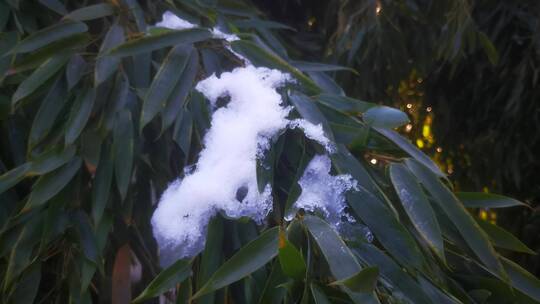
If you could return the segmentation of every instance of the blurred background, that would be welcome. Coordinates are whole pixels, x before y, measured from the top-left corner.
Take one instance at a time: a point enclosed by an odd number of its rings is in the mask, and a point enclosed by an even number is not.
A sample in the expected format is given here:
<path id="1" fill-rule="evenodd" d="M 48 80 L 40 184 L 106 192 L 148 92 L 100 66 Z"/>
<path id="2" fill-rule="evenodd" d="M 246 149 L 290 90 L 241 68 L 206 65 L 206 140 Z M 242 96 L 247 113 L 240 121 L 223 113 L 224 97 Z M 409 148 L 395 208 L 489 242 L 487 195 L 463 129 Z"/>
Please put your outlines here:
<path id="1" fill-rule="evenodd" d="M 432 157 L 449 176 L 458 191 L 482 191 L 502 194 L 516 198 L 530 205 L 531 209 L 515 208 L 492 210 L 479 210 L 477 216 L 502 226 L 511 231 L 537 252 L 540 247 L 540 187 L 537 175 L 540 170 L 540 131 L 539 81 L 540 63 L 540 3 L 536 1 L 401 0 L 397 1 L 371 0 L 360 1 L 260 0 L 254 2 L 268 18 L 288 25 L 297 30 L 282 30 L 283 44 L 290 57 L 344 65 L 354 68 L 358 74 L 347 71 L 333 72 L 339 84 L 349 96 L 396 107 L 407 112 L 412 122 L 401 129 L 419 148 Z M 508 254 L 536 275 L 540 275 L 540 260 L 538 256 Z"/>

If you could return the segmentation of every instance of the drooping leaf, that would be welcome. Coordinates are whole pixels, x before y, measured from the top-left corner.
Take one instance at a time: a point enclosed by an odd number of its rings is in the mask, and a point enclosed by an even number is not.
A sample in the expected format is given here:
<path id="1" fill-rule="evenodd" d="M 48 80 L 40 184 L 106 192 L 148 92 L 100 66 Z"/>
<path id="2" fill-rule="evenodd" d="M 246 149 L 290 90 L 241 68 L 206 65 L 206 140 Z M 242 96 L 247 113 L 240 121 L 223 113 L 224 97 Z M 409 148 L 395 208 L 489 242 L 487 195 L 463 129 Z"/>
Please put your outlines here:
<path id="1" fill-rule="evenodd" d="M 96 95 L 95 89 L 91 88 L 87 89 L 79 94 L 77 99 L 72 107 L 71 112 L 66 125 L 66 131 L 64 140 L 66 145 L 71 145 L 79 136 L 86 124 L 90 116 L 94 103 Z"/>
<path id="2" fill-rule="evenodd" d="M 114 165 L 113 161 L 112 150 L 108 144 L 105 144 L 104 148 L 101 150 L 101 154 L 94 181 L 95 183 L 93 187 L 92 200 L 92 218 L 95 225 L 99 225 L 106 205 L 109 199 L 109 195 L 112 182 Z"/>
<path id="3" fill-rule="evenodd" d="M 502 195 L 490 193 L 476 192 L 456 192 L 455 194 L 465 207 L 470 208 L 501 208 L 517 206 L 522 206 L 527 207 L 528 205 L 517 200 L 512 198 L 507 197 Z"/>
<path id="4" fill-rule="evenodd" d="M 27 172 L 27 176 L 43 175 L 52 171 L 63 165 L 72 159 L 75 154 L 76 150 L 74 146 L 69 146 L 62 150 L 58 148 L 52 149 L 43 153 L 36 157 L 31 160 L 31 169 Z"/>
<path id="5" fill-rule="evenodd" d="M 320 72 L 337 71 L 344 70 L 352 72 L 356 74 L 359 74 L 352 68 L 348 67 L 339 65 L 322 63 L 318 63 L 302 61 L 293 61 L 292 64 L 293 65 L 299 69 L 299 70 L 307 72 L 314 72 L 312 71 Z"/>
<path id="6" fill-rule="evenodd" d="M 76 10 L 72 11 L 63 18 L 78 21 L 86 21 L 100 18 L 108 16 L 114 14 L 114 6 L 108 3 L 98 3 L 100 4 L 89 5 Z"/>
<path id="7" fill-rule="evenodd" d="M 64 38 L 77 34 L 83 33 L 87 31 L 87 26 L 83 23 L 69 20 L 65 20 L 56 24 L 38 31 L 27 37 L 19 43 L 16 47 L 12 52 L 22 53 L 26 53 L 31 52 L 46 45 Z"/>
<path id="8" fill-rule="evenodd" d="M 40 3 L 50 9 L 56 12 L 61 15 L 64 15 L 68 13 L 63 3 L 58 0 L 39 0 Z"/>
<path id="9" fill-rule="evenodd" d="M 289 99 L 301 116 L 305 119 L 311 123 L 315 125 L 321 125 L 325 134 L 325 136 L 331 140 L 333 140 L 333 135 L 329 125 L 324 115 L 320 111 L 315 103 L 307 96 L 297 92 L 294 92 L 289 95 Z"/>
<path id="10" fill-rule="evenodd" d="M 161 272 L 154 278 L 140 295 L 131 302 L 134 303 L 139 303 L 154 297 L 156 297 L 172 288 L 178 284 L 183 282 L 191 273 L 191 262 L 187 260 L 178 260 L 173 264 L 166 269 Z"/>
<path id="11" fill-rule="evenodd" d="M 35 71 L 18 86 L 16 91 L 12 96 L 12 105 L 14 105 L 22 99 L 28 96 L 33 93 L 42 85 L 48 80 L 66 64 L 70 57 L 66 54 L 60 54 L 51 58 L 38 67 Z"/>
<path id="12" fill-rule="evenodd" d="M 266 264 L 278 254 L 278 235 L 279 233 L 278 226 L 267 230 L 254 240 L 243 247 L 232 257 L 228 260 L 217 270 L 203 287 L 202 286 L 192 298 L 195 299 L 203 295 L 219 289 L 243 278 Z"/>
<path id="13" fill-rule="evenodd" d="M 310 287 L 315 304 L 331 304 L 331 303 L 321 289 L 315 283 L 311 283 L 310 286 Z"/>
<path id="14" fill-rule="evenodd" d="M 315 83 L 311 79 L 281 58 L 274 54 L 273 54 L 250 41 L 238 40 L 231 43 L 233 49 L 241 54 L 245 56 L 257 66 L 262 66 L 279 69 L 290 73 L 300 81 L 306 88 L 308 92 L 316 94 L 320 92 L 320 90 Z"/>
<path id="15" fill-rule="evenodd" d="M 99 52 L 99 56 L 96 61 L 95 67 L 94 78 L 94 82 L 96 86 L 98 85 L 110 77 L 116 70 L 121 60 L 120 58 L 113 57 L 103 55 L 111 49 L 123 43 L 125 38 L 124 37 L 124 30 L 118 23 L 114 23 L 108 31 L 100 47 Z"/>
<path id="16" fill-rule="evenodd" d="M 10 297 L 10 302 L 24 304 L 30 304 L 35 303 L 35 298 L 38 292 L 39 287 L 42 275 L 41 274 L 41 261 L 36 261 L 22 274 L 22 278 L 16 285 L 15 289 Z"/>
<path id="17" fill-rule="evenodd" d="M 131 112 L 128 110 L 121 110 L 118 114 L 115 124 L 113 135 L 114 167 L 116 182 L 119 192 L 121 195 L 122 201 L 126 196 L 131 178 L 134 154 L 134 140 L 133 123 L 131 117 Z"/>
<path id="18" fill-rule="evenodd" d="M 350 277 L 335 281 L 330 284 L 333 285 L 342 285 L 347 287 L 351 290 L 357 292 L 365 292 L 363 293 L 372 292 L 374 289 L 379 275 L 379 271 L 378 267 L 367 267 Z"/>
<path id="19" fill-rule="evenodd" d="M 446 187 L 442 183 L 434 173 L 422 164 L 412 159 L 407 159 L 406 164 L 420 182 L 431 195 L 454 224 L 468 245 L 475 253 L 482 262 L 486 266 L 501 279 L 506 280 L 507 276 L 493 247 L 484 231 L 482 230 L 453 193 Z"/>
<path id="20" fill-rule="evenodd" d="M 194 28 L 192 29 L 174 31 L 167 31 L 152 35 L 144 36 L 144 37 L 132 40 L 111 49 L 107 54 L 109 56 L 125 57 L 148 52 L 170 46 L 181 44 L 188 44 L 204 40 L 211 38 L 211 34 L 208 30 L 200 28 Z"/>
<path id="21" fill-rule="evenodd" d="M 503 265 L 505 270 L 508 274 L 512 286 L 527 295 L 536 300 L 540 302 L 540 280 L 536 277 L 521 267 L 519 265 L 504 257 L 501 257 L 501 261 Z"/>
<path id="22" fill-rule="evenodd" d="M 391 179 L 395 189 L 412 223 L 418 231 L 431 247 L 439 256 L 443 261 L 445 260 L 444 253 L 443 240 L 440 228 L 434 212 L 428 200 L 421 187 L 418 183 L 415 178 L 403 164 L 392 163 L 389 170 Z"/>
<path id="23" fill-rule="evenodd" d="M 378 106 L 368 109 L 362 116 L 364 121 L 369 125 L 373 127 L 390 129 L 399 127 L 409 122 L 409 119 L 405 113 L 397 109 L 385 106 Z"/>
<path id="24" fill-rule="evenodd" d="M 75 175 L 78 171 L 82 162 L 79 157 L 75 157 L 68 163 L 62 167 L 43 176 L 38 179 L 32 188 L 32 191 L 25 209 L 31 209 L 39 206 L 45 203 L 63 189 Z"/>
<path id="25" fill-rule="evenodd" d="M 510 250 L 534 255 L 536 252 L 531 249 L 509 232 L 502 228 L 494 224 L 481 220 L 477 220 L 479 225 L 487 234 L 492 241 L 494 246 Z"/>
<path id="26" fill-rule="evenodd" d="M 168 99 L 182 75 L 192 49 L 184 45 L 180 45 L 171 49 L 171 50 L 163 62 L 153 81 L 151 86 L 145 98 L 141 114 L 140 131 L 161 111 L 165 109 Z"/>
<path id="27" fill-rule="evenodd" d="M 316 97 L 317 101 L 325 105 L 338 111 L 349 113 L 363 113 L 371 108 L 377 106 L 374 104 L 344 96 L 331 94 L 321 94 Z"/>
<path id="28" fill-rule="evenodd" d="M 67 88 L 69 92 L 80 81 L 87 66 L 86 62 L 81 55 L 76 54 L 71 57 L 66 67 L 66 72 Z"/>
<path id="29" fill-rule="evenodd" d="M 0 194 L 1 194 L 15 185 L 24 178 L 25 175 L 30 171 L 31 167 L 31 163 L 25 163 L 22 165 L 12 169 L 4 174 L 0 175 Z"/>

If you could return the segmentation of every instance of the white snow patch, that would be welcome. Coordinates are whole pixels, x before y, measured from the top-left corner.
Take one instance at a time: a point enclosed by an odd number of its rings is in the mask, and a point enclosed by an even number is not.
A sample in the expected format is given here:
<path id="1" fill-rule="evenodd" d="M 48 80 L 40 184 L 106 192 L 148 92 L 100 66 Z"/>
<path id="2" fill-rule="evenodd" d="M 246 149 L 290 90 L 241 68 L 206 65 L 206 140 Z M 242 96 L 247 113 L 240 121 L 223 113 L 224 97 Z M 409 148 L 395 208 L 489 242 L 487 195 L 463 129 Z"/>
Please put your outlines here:
<path id="1" fill-rule="evenodd" d="M 224 107 L 218 108 L 212 115 L 211 126 L 204 138 L 204 148 L 201 152 L 195 169 L 182 180 L 178 180 L 171 184 L 162 196 L 152 219 L 153 231 L 160 248 L 161 263 L 167 266 L 179 258 L 192 257 L 204 249 L 207 223 L 218 212 L 223 212 L 226 216 L 234 218 L 249 217 L 260 223 L 264 220 L 272 206 L 271 188 L 269 184 L 263 193 L 259 193 L 257 185 L 256 166 L 257 155 L 260 155 L 269 148 L 269 141 L 286 128 L 289 122 L 286 118 L 291 108 L 282 106 L 282 98 L 275 89 L 289 79 L 288 75 L 275 70 L 248 66 L 244 68 L 237 68 L 231 72 L 222 73 L 220 78 L 213 75 L 199 83 L 195 88 L 207 97 L 214 106 L 218 97 L 230 95 L 230 102 Z"/>
<path id="2" fill-rule="evenodd" d="M 302 209 L 307 212 L 318 212 L 322 214 L 328 222 L 338 231 L 342 230 L 343 224 L 355 222 L 355 219 L 345 211 L 346 205 L 345 195 L 347 191 L 354 190 L 358 190 L 357 183 L 350 175 L 338 175 L 334 176 L 330 175 L 331 167 L 331 159 L 326 155 L 316 155 L 310 162 L 306 168 L 302 177 L 298 182 L 302 190 L 301 194 L 297 201 L 293 204 L 292 209 L 285 219 L 291 221 L 298 210 Z"/>
<path id="3" fill-rule="evenodd" d="M 334 153 L 336 149 L 334 144 L 326 137 L 323 129 L 321 124 L 316 125 L 306 120 L 302 119 L 296 119 L 291 121 L 289 127 L 292 128 L 299 128 L 303 131 L 307 138 L 311 139 L 319 143 L 325 147 L 326 151 L 330 153 Z"/>
<path id="4" fill-rule="evenodd" d="M 221 30 L 215 27 L 212 29 L 212 33 L 214 37 L 215 38 L 222 39 L 227 41 L 230 42 L 235 41 L 241 39 L 236 35 L 234 34 L 230 34 L 222 32 Z"/>
<path id="5" fill-rule="evenodd" d="M 170 11 L 166 11 L 162 16 L 162 21 L 159 22 L 155 24 L 156 27 L 160 27 L 178 30 L 190 29 L 198 26 L 194 24 L 182 19 Z"/>

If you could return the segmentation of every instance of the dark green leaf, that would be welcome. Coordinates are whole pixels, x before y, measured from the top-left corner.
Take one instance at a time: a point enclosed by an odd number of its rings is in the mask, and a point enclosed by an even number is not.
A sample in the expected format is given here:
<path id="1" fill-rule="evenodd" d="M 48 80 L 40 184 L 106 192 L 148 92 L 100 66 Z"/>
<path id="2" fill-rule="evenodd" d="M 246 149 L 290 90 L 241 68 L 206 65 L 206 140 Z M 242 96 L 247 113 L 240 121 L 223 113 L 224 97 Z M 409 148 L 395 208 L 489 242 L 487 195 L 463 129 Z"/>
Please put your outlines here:
<path id="1" fill-rule="evenodd" d="M 478 37 L 481 44 L 491 64 L 494 66 L 499 62 L 499 55 L 496 48 L 495 47 L 491 41 L 487 36 L 486 34 L 480 31 L 478 33 Z"/>
<path id="2" fill-rule="evenodd" d="M 362 116 L 364 121 L 369 125 L 373 127 L 384 128 L 390 129 L 399 127 L 409 122 L 409 119 L 405 113 L 397 109 L 389 107 L 383 106 L 378 106 L 368 109 Z"/>
<path id="3" fill-rule="evenodd" d="M 39 0 L 40 3 L 50 9 L 56 12 L 61 15 L 64 15 L 68 13 L 63 3 L 58 0 Z"/>
<path id="4" fill-rule="evenodd" d="M 71 216 L 73 224 L 77 229 L 78 234 L 79 238 L 79 244 L 85 257 L 90 261 L 97 265 L 99 264 L 98 260 L 99 254 L 99 250 L 98 252 L 96 237 L 94 233 L 94 230 L 86 213 L 79 210 Z"/>
<path id="5" fill-rule="evenodd" d="M 134 303 L 139 303 L 151 298 L 158 296 L 172 288 L 183 281 L 190 276 L 191 272 L 191 262 L 187 260 L 178 260 L 168 268 L 159 273 L 138 297 L 131 302 Z"/>
<path id="6" fill-rule="evenodd" d="M 78 54 L 74 54 L 71 58 L 66 68 L 66 78 L 68 86 L 68 90 L 71 90 L 79 82 L 83 75 L 87 66 L 86 61 Z"/>
<path id="7" fill-rule="evenodd" d="M 454 224 L 468 245 L 475 253 L 482 262 L 486 266 L 501 279 L 506 280 L 507 276 L 499 260 L 498 256 L 484 231 L 480 227 L 455 196 L 438 178 L 433 172 L 419 162 L 407 158 L 406 163 L 409 168 L 438 204 Z"/>
<path id="8" fill-rule="evenodd" d="M 189 47 L 190 50 L 185 67 L 175 87 L 169 96 L 166 106 L 161 110 L 162 124 L 162 132 L 170 126 L 174 121 L 183 107 L 187 97 L 192 88 L 196 76 L 199 69 L 199 58 L 198 53 L 193 47 Z M 180 69 L 177 70 L 180 74 Z"/>
<path id="9" fill-rule="evenodd" d="M 31 52 L 48 44 L 61 39 L 77 34 L 86 32 L 88 28 L 84 23 L 66 20 L 51 26 L 38 31 L 29 36 L 20 42 L 16 47 L 14 51 L 18 53 L 26 53 Z"/>
<path id="10" fill-rule="evenodd" d="M 403 164 L 392 163 L 389 170 L 392 182 L 405 210 L 414 226 L 431 247 L 444 262 L 445 259 L 442 234 L 434 212 L 428 200 L 421 187 L 418 183 L 415 178 Z"/>
<path id="11" fill-rule="evenodd" d="M 331 94 L 340 95 L 345 96 L 345 92 L 343 90 L 335 81 L 335 80 L 325 73 L 323 72 L 310 71 L 312 72 L 306 72 L 309 76 L 317 85 L 324 93 Z"/>
<path id="12" fill-rule="evenodd" d="M 39 287 L 41 279 L 41 261 L 36 261 L 22 274 L 22 278 L 16 285 L 15 289 L 13 293 L 10 297 L 10 302 L 20 304 L 30 304 L 35 303 L 35 298 L 37 294 Z"/>
<path id="13" fill-rule="evenodd" d="M 12 103 L 14 106 L 17 102 L 33 93 L 43 84 L 48 80 L 66 64 L 70 57 L 66 54 L 58 54 L 45 62 L 40 66 L 27 78 L 20 84 L 15 92 L 12 97 Z"/>
<path id="14" fill-rule="evenodd" d="M 94 81 L 96 86 L 98 85 L 110 77 L 117 69 L 121 60 L 122 59 L 103 55 L 111 49 L 123 43 L 125 38 L 124 37 L 124 29 L 115 22 L 108 31 L 100 47 L 99 53 L 100 55 L 96 61 L 94 77 Z"/>
<path id="15" fill-rule="evenodd" d="M 39 206 L 45 203 L 63 189 L 78 171 L 81 165 L 81 158 L 76 157 L 62 167 L 39 178 L 32 188 L 32 191 L 25 209 L 30 209 Z"/>
<path id="16" fill-rule="evenodd" d="M 144 37 L 129 41 L 110 50 L 107 54 L 109 56 L 113 56 L 124 57 L 148 52 L 170 46 L 181 44 L 189 44 L 211 38 L 211 32 L 205 29 L 195 28 L 183 30 L 162 32 L 158 34 L 145 36 Z"/>
<path id="17" fill-rule="evenodd" d="M 508 274 L 511 283 L 515 288 L 534 299 L 540 302 L 540 280 L 533 275 L 522 268 L 517 264 L 506 258 L 501 257 L 502 265 L 503 263 L 504 268 Z"/>
<path id="18" fill-rule="evenodd" d="M 331 304 L 331 303 L 321 289 L 315 283 L 311 283 L 310 285 L 312 294 L 315 304 Z"/>
<path id="19" fill-rule="evenodd" d="M 125 198 L 131 178 L 131 173 L 133 164 L 134 152 L 134 146 L 133 123 L 131 117 L 131 112 L 128 110 L 122 110 L 118 115 L 115 124 L 113 136 L 114 166 L 116 181 L 122 200 Z"/>
<path id="20" fill-rule="evenodd" d="M 31 168 L 27 175 L 27 176 L 42 175 L 54 170 L 58 168 L 66 163 L 74 157 L 76 148 L 70 145 L 63 150 L 56 148 L 49 151 L 43 153 L 34 159 L 31 160 Z"/>
<path id="21" fill-rule="evenodd" d="M 198 290 L 193 299 L 197 298 L 203 295 L 219 289 L 243 278 L 266 264 L 278 254 L 278 237 L 279 231 L 278 226 L 264 231 L 260 236 L 243 247 L 232 257 L 228 260 L 217 270 L 203 287 Z"/>
<path id="22" fill-rule="evenodd" d="M 315 125 L 321 125 L 325 133 L 325 136 L 331 140 L 333 140 L 333 136 L 332 132 L 324 115 L 320 111 L 317 107 L 316 103 L 309 97 L 303 94 L 296 92 L 294 92 L 289 95 L 289 99 L 301 116 L 303 118 Z"/>
<path id="23" fill-rule="evenodd" d="M 77 99 L 72 107 L 71 112 L 66 125 L 65 142 L 66 145 L 71 145 L 78 137 L 82 131 L 86 124 L 90 116 L 94 103 L 96 95 L 95 89 L 91 88 L 79 93 L 79 94 Z"/>
<path id="24" fill-rule="evenodd" d="M 341 112 L 350 113 L 364 113 L 369 109 L 377 105 L 370 103 L 344 96 L 331 94 L 319 94 L 315 99 L 319 102 L 331 108 Z"/>
<path id="25" fill-rule="evenodd" d="M 490 193 L 476 192 L 456 192 L 455 194 L 465 207 L 470 208 L 501 208 L 517 206 L 523 206 L 527 207 L 528 205 L 512 198 L 511 198 L 497 194 Z"/>
<path id="26" fill-rule="evenodd" d="M 319 72 L 336 71 L 345 70 L 358 74 L 354 69 L 344 66 L 337 65 L 331 64 L 319 63 L 300 61 L 293 61 L 292 64 L 300 70 L 306 72 L 313 72 L 311 71 Z"/>
<path id="27" fill-rule="evenodd" d="M 104 149 L 101 149 L 101 154 L 94 181 L 93 191 L 93 195 L 92 214 L 93 221 L 96 226 L 100 224 L 104 209 L 108 201 L 112 181 L 113 173 L 113 164 L 112 153 L 111 149 L 109 145 L 105 145 Z"/>
<path id="28" fill-rule="evenodd" d="M 535 255 L 537 253 L 529 248 L 522 242 L 514 236 L 509 232 L 502 228 L 498 226 L 482 220 L 477 220 L 479 225 L 487 234 L 492 241 L 494 246 L 514 251 L 519 252 Z"/>
<path id="29" fill-rule="evenodd" d="M 245 56 L 257 66 L 262 66 L 279 69 L 290 73 L 300 81 L 305 87 L 308 92 L 316 94 L 320 92 L 320 90 L 312 80 L 297 69 L 278 56 L 260 47 L 256 44 L 250 41 L 238 40 L 231 43 L 233 49 L 241 54 Z"/>
<path id="30" fill-rule="evenodd" d="M 173 137 L 174 140 L 182 150 L 187 158 L 188 154 L 189 155 L 191 143 L 192 132 L 193 124 L 193 120 L 190 112 L 184 109 L 178 116 L 174 126 Z"/>
<path id="31" fill-rule="evenodd" d="M 30 171 L 31 167 L 31 163 L 26 163 L 13 169 L 1 175 L 0 176 L 0 194 L 11 188 L 24 178 L 26 174 Z"/>
<path id="32" fill-rule="evenodd" d="M 68 14 L 63 18 L 70 19 L 78 21 L 84 21 L 96 19 L 108 16 L 114 14 L 114 6 L 110 4 L 106 3 L 101 3 L 99 4 L 89 5 L 73 11 Z"/>
<path id="33" fill-rule="evenodd" d="M 41 141 L 51 130 L 55 122 L 58 115 L 62 109 L 67 99 L 67 93 L 65 83 L 60 77 L 52 87 L 45 98 L 44 98 L 34 119 L 32 125 L 29 136 L 28 146 L 31 148 Z"/>
<path id="34" fill-rule="evenodd" d="M 361 292 L 365 293 L 373 291 L 376 285 L 377 279 L 378 281 L 379 271 L 378 267 L 367 267 L 350 277 L 335 281 L 330 284 L 333 285 L 342 285 L 347 287 L 351 290 L 357 292 Z"/>
<path id="35" fill-rule="evenodd" d="M 203 286 L 208 281 L 211 276 L 219 267 L 223 258 L 223 252 L 222 252 L 224 237 L 224 225 L 222 217 L 214 217 L 210 222 L 208 228 L 206 245 L 201 257 L 201 261 L 197 279 L 197 286 Z M 198 299 L 197 303 L 202 304 L 210 304 L 215 303 L 215 293 L 211 293 L 205 295 Z"/>
<path id="36" fill-rule="evenodd" d="M 296 248 L 286 237 L 285 233 L 281 231 L 280 234 L 279 247 L 279 251 L 278 255 L 280 264 L 282 268 L 282 272 L 286 275 L 290 277 L 298 280 L 302 280 L 305 276 L 306 270 L 306 264 L 302 255 Z"/>
<path id="37" fill-rule="evenodd" d="M 439 168 L 428 156 L 418 149 L 405 138 L 398 133 L 392 130 L 380 128 L 375 128 L 376 130 L 391 141 L 408 154 L 415 159 L 431 170 L 432 172 L 441 177 L 445 176 L 440 170 Z"/>
<path id="38" fill-rule="evenodd" d="M 171 50 L 163 62 L 153 81 L 144 101 L 143 107 L 141 113 L 140 131 L 141 130 L 160 112 L 164 110 L 166 106 L 167 100 L 173 91 L 181 76 L 188 61 L 189 56 L 193 49 L 184 45 L 180 45 L 171 49 Z"/>

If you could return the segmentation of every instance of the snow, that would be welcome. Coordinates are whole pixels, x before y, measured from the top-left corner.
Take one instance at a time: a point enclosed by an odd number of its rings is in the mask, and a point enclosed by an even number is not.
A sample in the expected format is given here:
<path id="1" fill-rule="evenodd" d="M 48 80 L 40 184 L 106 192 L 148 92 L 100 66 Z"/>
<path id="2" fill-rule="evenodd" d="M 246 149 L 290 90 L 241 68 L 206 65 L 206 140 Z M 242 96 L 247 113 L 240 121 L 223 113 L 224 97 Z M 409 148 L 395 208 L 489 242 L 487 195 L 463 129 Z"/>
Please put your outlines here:
<path id="1" fill-rule="evenodd" d="M 297 128 L 303 131 L 307 138 L 314 140 L 324 146 L 327 153 L 333 153 L 334 145 L 325 135 L 321 125 L 316 125 L 302 119 L 287 119 L 292 107 L 286 105 L 277 91 L 278 87 L 293 80 L 289 75 L 276 70 L 253 66 L 245 59 L 246 66 L 222 73 L 219 78 L 214 74 L 198 83 L 195 88 L 208 99 L 213 110 L 210 127 L 203 138 L 203 148 L 195 165 L 184 168 L 184 178 L 172 182 L 164 192 L 152 217 L 153 233 L 160 249 L 160 263 L 165 267 L 179 259 L 193 257 L 204 249 L 208 224 L 211 218 L 219 213 L 234 220 L 245 216 L 262 225 L 272 207 L 272 189 L 269 184 L 259 193 L 257 182 L 256 163 L 268 150 L 273 140 L 287 128 Z M 356 187 L 356 182 L 348 175 L 330 176 L 331 162 L 327 155 L 318 155 L 311 161 L 299 183 L 303 192 L 294 206 L 295 210 L 303 209 L 308 212 L 321 212 L 332 225 L 339 229 L 342 223 L 354 221 L 345 211 L 345 192 Z M 180 30 L 197 26 L 165 11 L 162 21 L 155 25 Z M 239 37 L 213 29 L 214 36 L 232 42 Z M 219 98 L 229 98 L 227 105 L 218 105 Z"/>
<path id="2" fill-rule="evenodd" d="M 345 195 L 347 191 L 353 190 L 357 190 L 357 182 L 349 175 L 338 175 L 334 176 L 330 174 L 331 168 L 331 159 L 326 155 L 316 155 L 310 162 L 306 168 L 302 176 L 298 182 L 302 190 L 301 194 L 297 201 L 293 204 L 292 208 L 286 216 L 286 220 L 292 220 L 297 211 L 301 209 L 307 212 L 316 213 L 320 213 L 326 220 L 331 225 L 338 231 L 342 231 L 343 225 L 349 223 L 355 222 L 354 218 L 346 212 L 346 202 Z"/>

